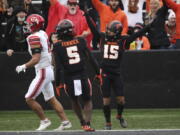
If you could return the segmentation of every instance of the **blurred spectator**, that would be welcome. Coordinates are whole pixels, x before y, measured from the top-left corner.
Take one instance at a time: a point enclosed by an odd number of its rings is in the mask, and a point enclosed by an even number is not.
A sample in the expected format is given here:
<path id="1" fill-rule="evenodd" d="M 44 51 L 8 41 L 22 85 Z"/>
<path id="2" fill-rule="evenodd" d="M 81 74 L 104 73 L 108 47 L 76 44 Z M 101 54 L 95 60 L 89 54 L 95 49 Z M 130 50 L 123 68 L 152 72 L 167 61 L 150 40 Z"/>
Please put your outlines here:
<path id="1" fill-rule="evenodd" d="M 151 10 L 148 17 L 149 17 L 147 21 L 146 20 L 146 24 L 149 23 L 155 18 L 154 24 L 156 24 L 152 26 L 148 32 L 148 35 L 147 35 L 151 45 L 151 49 L 165 49 L 169 47 L 170 43 L 169 39 L 167 35 L 167 33 L 165 29 L 165 26 L 166 16 L 168 12 L 168 9 L 165 3 L 164 2 L 164 6 L 159 9 L 160 5 L 159 0 L 152 0 L 150 4 L 151 8 Z"/>
<path id="2" fill-rule="evenodd" d="M 160 8 L 160 4 L 159 0 L 151 0 L 150 3 L 150 11 L 146 13 L 148 14 L 145 16 L 145 25 L 149 24 L 156 16 L 156 14 L 159 8 Z"/>
<path id="3" fill-rule="evenodd" d="M 8 3 L 7 0 L 0 0 L 0 12 L 2 12 L 6 11 L 7 7 L 8 7 Z"/>
<path id="4" fill-rule="evenodd" d="M 49 37 L 53 31 L 54 33 L 55 31 L 55 29 L 60 20 L 61 20 L 63 19 L 66 12 L 67 12 L 67 8 L 58 2 L 58 0 L 50 0 L 50 5 L 48 15 L 48 24 L 46 30 L 47 33 Z"/>
<path id="5" fill-rule="evenodd" d="M 143 5 L 145 1 L 146 0 L 121 0 L 123 3 L 124 8 L 124 12 L 126 13 L 128 20 L 128 24 L 129 28 L 128 30 L 128 34 L 131 34 L 133 30 L 133 28 L 135 25 L 135 24 L 139 22 L 140 23 L 144 23 L 143 20 Z"/>
<path id="6" fill-rule="evenodd" d="M 83 11 L 79 9 L 77 0 L 68 0 L 67 6 L 68 8 L 68 13 L 67 11 L 64 17 L 64 19 L 67 19 L 71 20 L 74 24 L 74 28 L 76 35 L 86 37 L 90 34 L 90 31 L 87 24 L 86 20 L 84 16 L 84 12 Z"/>
<path id="7" fill-rule="evenodd" d="M 98 12 L 100 17 L 100 26 L 101 32 L 105 32 L 106 26 L 108 23 L 114 20 L 117 20 L 121 22 L 123 26 L 123 28 L 122 35 L 127 34 L 128 28 L 128 22 L 126 14 L 122 11 L 119 7 L 120 0 L 108 0 L 108 5 L 106 5 L 99 0 L 91 0 L 93 5 Z"/>
<path id="8" fill-rule="evenodd" d="M 177 49 L 180 49 L 180 4 L 179 4 L 176 3 L 171 0 L 162 0 L 166 2 L 168 7 L 170 8 L 175 12 L 176 16 L 176 45 Z M 177 2 L 179 3 L 179 1 Z"/>
<path id="9" fill-rule="evenodd" d="M 14 17 L 8 21 L 6 35 L 5 34 L 6 39 L 7 51 L 7 55 L 10 56 L 12 55 L 14 51 L 18 52 L 27 51 L 27 48 L 26 35 L 24 34 L 23 27 L 25 25 L 25 21 L 26 15 L 27 17 L 26 10 L 24 8 L 18 7 L 14 12 Z"/>
<path id="10" fill-rule="evenodd" d="M 47 29 L 46 27 L 46 31 L 49 37 L 52 32 L 55 32 L 55 28 L 59 22 L 63 19 L 67 19 L 71 20 L 74 24 L 75 35 L 78 36 L 86 37 L 86 38 L 88 42 L 88 47 L 91 48 L 90 46 L 90 42 L 92 38 L 93 37 L 89 37 L 91 32 L 90 31 L 87 24 L 86 20 L 84 16 L 84 12 L 81 10 L 79 8 L 78 4 L 78 0 L 68 0 L 67 6 L 65 6 L 58 2 L 58 0 L 50 0 L 51 5 L 49 9 L 48 24 Z"/>
<path id="11" fill-rule="evenodd" d="M 124 6 L 123 5 L 122 0 L 119 0 L 119 7 L 123 10 L 124 10 Z M 108 5 L 108 0 L 101 0 L 103 3 Z"/>
<path id="12" fill-rule="evenodd" d="M 13 8 L 10 6 L 8 6 L 7 0 L 0 0 L 0 51 L 5 51 L 7 49 L 5 43 L 5 35 L 7 23 L 7 20 L 12 16 Z"/>
<path id="13" fill-rule="evenodd" d="M 146 0 L 146 12 L 149 13 L 151 9 L 150 2 L 154 0 Z M 158 0 L 160 4 L 161 7 L 163 4 L 162 0 Z"/>
<path id="14" fill-rule="evenodd" d="M 142 37 L 138 37 L 135 41 L 130 44 L 130 46 L 129 50 L 149 50 L 150 48 L 150 43 L 147 37 L 145 36 L 140 36 Z M 134 28 L 134 33 L 138 32 L 145 27 L 143 25 L 142 23 L 136 23 L 135 27 Z"/>
<path id="15" fill-rule="evenodd" d="M 175 49 L 176 47 L 175 43 L 176 45 L 176 17 L 175 13 L 171 10 L 165 25 L 167 33 L 168 33 L 168 35 L 171 45 L 168 47 L 171 49 Z"/>
<path id="16" fill-rule="evenodd" d="M 35 8 L 34 7 L 32 4 L 32 0 L 24 0 L 24 8 L 27 14 L 28 15 L 36 13 L 36 14 L 41 13 Z"/>
<path id="17" fill-rule="evenodd" d="M 34 14 L 32 13 L 40 14 L 40 11 L 36 8 L 34 8 L 36 7 L 32 5 L 32 0 L 12 0 L 14 1 L 11 0 L 10 3 L 13 7 L 23 7 L 27 13 L 27 15 Z"/>

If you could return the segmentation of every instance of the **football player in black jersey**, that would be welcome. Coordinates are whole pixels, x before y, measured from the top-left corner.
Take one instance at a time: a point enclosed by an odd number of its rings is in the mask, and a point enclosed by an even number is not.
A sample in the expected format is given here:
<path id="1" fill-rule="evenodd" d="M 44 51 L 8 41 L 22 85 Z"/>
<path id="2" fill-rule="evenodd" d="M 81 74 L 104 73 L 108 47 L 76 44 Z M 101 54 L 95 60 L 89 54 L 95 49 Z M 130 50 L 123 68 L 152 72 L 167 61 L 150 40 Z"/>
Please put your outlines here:
<path id="1" fill-rule="evenodd" d="M 87 45 L 85 39 L 79 37 L 75 37 L 73 31 L 73 23 L 69 20 L 65 19 L 60 22 L 57 27 L 56 30 L 59 41 L 54 46 L 53 53 L 54 51 L 56 70 L 56 85 L 59 89 L 65 86 L 66 93 L 70 96 L 72 102 L 72 106 L 76 114 L 79 119 L 83 129 L 86 131 L 94 131 L 94 129 L 90 127 L 90 123 L 92 111 L 92 103 L 91 99 L 92 93 L 92 86 L 87 74 L 86 64 L 87 60 L 91 63 L 95 70 L 97 76 L 100 76 L 100 73 L 98 64 L 87 47 Z M 81 95 L 84 105 L 84 115 L 83 115 L 81 106 L 79 102 L 79 98 Z"/>
<path id="2" fill-rule="evenodd" d="M 122 115 L 124 108 L 125 101 L 123 83 L 121 77 L 120 67 L 124 51 L 129 48 L 130 43 L 136 39 L 137 37 L 141 36 L 150 28 L 151 24 L 145 27 L 145 28 L 138 32 L 130 36 L 125 36 L 121 35 L 122 29 L 122 25 L 119 21 L 115 20 L 109 23 L 106 28 L 106 32 L 104 33 L 99 33 L 95 27 L 93 22 L 92 21 L 92 20 L 88 14 L 87 9 L 85 9 L 85 15 L 89 26 L 94 36 L 99 43 L 100 44 L 100 48 L 102 55 L 102 59 L 100 67 L 102 71 L 101 76 L 102 74 L 102 84 L 101 89 L 102 87 L 103 101 L 103 110 L 106 122 L 105 127 L 106 130 L 111 130 L 112 123 L 111 122 L 111 110 L 110 106 L 111 96 L 111 89 L 113 89 L 113 91 L 116 97 L 117 105 L 117 115 L 116 117 L 120 122 L 121 127 L 125 128 L 127 127 L 127 123 L 125 119 L 124 119 Z"/>

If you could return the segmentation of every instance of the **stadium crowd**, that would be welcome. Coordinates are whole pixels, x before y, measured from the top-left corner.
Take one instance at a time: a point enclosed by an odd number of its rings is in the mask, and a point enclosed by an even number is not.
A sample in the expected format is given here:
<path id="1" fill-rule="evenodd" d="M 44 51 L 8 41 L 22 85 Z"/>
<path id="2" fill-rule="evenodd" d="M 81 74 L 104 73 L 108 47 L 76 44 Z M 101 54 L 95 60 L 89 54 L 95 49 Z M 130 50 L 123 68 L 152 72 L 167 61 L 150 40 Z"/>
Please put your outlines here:
<path id="1" fill-rule="evenodd" d="M 27 44 L 25 40 L 26 36 L 23 32 L 23 27 L 25 24 L 25 18 L 29 15 L 35 13 L 42 15 L 46 19 L 45 25 L 45 29 L 49 37 L 55 32 L 55 28 L 59 22 L 63 19 L 70 19 L 75 25 L 74 29 L 77 36 L 85 37 L 88 43 L 88 49 L 95 50 L 99 49 L 99 45 L 96 40 L 92 35 L 85 18 L 83 14 L 84 4 L 88 5 L 90 15 L 99 29 L 99 31 L 104 32 L 107 24 L 113 20 L 119 20 L 123 25 L 123 34 L 126 35 L 126 34 L 130 35 L 134 33 L 137 29 L 142 29 L 146 25 L 150 23 L 158 14 L 162 14 L 162 18 L 159 18 L 158 26 L 149 30 L 143 37 L 139 38 L 131 43 L 130 50 L 138 50 L 161 49 L 175 49 L 177 45 L 175 41 L 179 42 L 179 25 L 175 25 L 178 23 L 178 6 L 179 0 L 174 0 L 176 3 L 171 2 L 174 1 L 172 0 L 119 0 L 119 6 L 118 10 L 115 9 L 116 4 L 115 2 L 109 3 L 109 0 L 89 0 L 85 1 L 81 0 L 76 4 L 68 4 L 66 0 L 43 0 L 39 6 L 35 5 L 32 0 L 24 0 L 22 1 L 18 0 L 12 1 L 4 0 L 0 0 L 0 51 L 6 51 L 10 57 L 14 51 L 17 52 L 27 51 Z"/>

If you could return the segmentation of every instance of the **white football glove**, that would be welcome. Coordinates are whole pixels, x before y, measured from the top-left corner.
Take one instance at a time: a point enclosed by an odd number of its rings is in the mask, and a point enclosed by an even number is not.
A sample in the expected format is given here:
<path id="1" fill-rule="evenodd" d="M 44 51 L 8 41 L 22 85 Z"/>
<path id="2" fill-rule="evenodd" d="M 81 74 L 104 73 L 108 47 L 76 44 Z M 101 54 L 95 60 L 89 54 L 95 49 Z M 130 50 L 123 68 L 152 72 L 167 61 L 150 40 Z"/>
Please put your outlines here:
<path id="1" fill-rule="evenodd" d="M 20 65 L 16 67 L 16 71 L 18 74 L 23 71 L 24 73 L 26 70 L 26 65 L 24 64 L 22 65 Z"/>

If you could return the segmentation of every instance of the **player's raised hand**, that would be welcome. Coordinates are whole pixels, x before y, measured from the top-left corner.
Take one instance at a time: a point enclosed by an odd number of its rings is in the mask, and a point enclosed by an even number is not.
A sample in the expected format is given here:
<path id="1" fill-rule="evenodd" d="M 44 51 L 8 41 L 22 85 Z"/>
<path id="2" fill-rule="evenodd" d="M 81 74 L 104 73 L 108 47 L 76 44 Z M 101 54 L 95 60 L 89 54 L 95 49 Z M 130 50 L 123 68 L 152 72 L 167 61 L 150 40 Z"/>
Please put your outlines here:
<path id="1" fill-rule="evenodd" d="M 17 69 L 15 69 L 18 74 L 23 71 L 24 73 L 26 70 L 26 65 L 24 64 L 22 65 L 20 65 L 15 68 Z"/>

